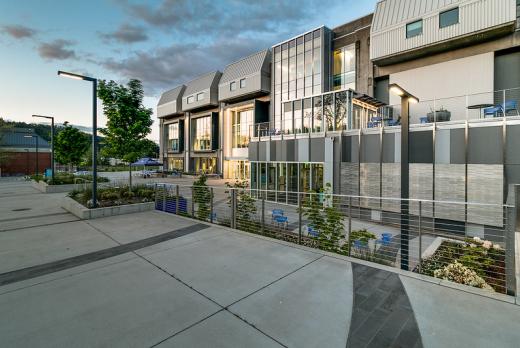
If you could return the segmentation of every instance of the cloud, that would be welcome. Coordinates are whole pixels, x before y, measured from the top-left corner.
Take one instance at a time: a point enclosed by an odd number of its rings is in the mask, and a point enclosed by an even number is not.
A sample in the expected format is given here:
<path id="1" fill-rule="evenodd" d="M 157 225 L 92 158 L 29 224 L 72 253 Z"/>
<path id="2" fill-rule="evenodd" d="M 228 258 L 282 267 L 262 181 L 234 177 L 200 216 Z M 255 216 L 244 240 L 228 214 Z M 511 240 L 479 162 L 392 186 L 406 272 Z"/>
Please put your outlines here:
<path id="1" fill-rule="evenodd" d="M 219 40 L 206 45 L 193 43 L 187 44 L 176 44 L 151 51 L 144 51 L 138 52 L 123 60 L 108 59 L 101 63 L 105 68 L 126 78 L 136 78 L 142 81 L 149 96 L 168 88 L 172 88 L 180 84 L 185 83 L 202 74 L 216 70 L 222 70 L 227 64 L 260 50 L 268 47 L 268 43 L 261 40 L 254 41 L 244 38 L 235 38 L 233 39 Z"/>
<path id="2" fill-rule="evenodd" d="M 30 28 L 22 25 L 6 25 L 2 27 L 2 28 L 5 34 L 6 34 L 16 39 L 21 39 L 32 38 L 37 33 L 36 30 Z"/>
<path id="3" fill-rule="evenodd" d="M 108 41 L 116 41 L 122 43 L 133 43 L 137 42 L 146 41 L 148 37 L 143 27 L 129 24 L 122 24 L 116 31 L 109 33 L 103 33 L 99 35 L 103 38 Z"/>
<path id="4" fill-rule="evenodd" d="M 69 48 L 73 43 L 72 41 L 60 39 L 58 39 L 51 42 L 41 43 L 38 48 L 39 55 L 43 58 L 47 60 L 58 60 L 75 59 L 77 58 L 76 54 L 74 50 Z"/>
<path id="5" fill-rule="evenodd" d="M 209 32 L 217 32 L 225 35 L 240 32 L 263 33 L 275 31 L 282 27 L 303 24 L 310 18 L 315 18 L 317 13 L 324 13 L 322 2 L 314 0 L 303 0 L 296 3 L 292 0 L 237 1 L 233 0 L 224 1 L 202 0 L 193 1 L 189 0 L 162 0 L 159 6 L 151 6 L 150 4 L 134 3 L 127 0 L 118 0 L 124 9 L 134 18 L 140 19 L 153 27 L 157 27 L 167 31 L 173 31 L 188 33 L 192 36 L 205 36 Z"/>

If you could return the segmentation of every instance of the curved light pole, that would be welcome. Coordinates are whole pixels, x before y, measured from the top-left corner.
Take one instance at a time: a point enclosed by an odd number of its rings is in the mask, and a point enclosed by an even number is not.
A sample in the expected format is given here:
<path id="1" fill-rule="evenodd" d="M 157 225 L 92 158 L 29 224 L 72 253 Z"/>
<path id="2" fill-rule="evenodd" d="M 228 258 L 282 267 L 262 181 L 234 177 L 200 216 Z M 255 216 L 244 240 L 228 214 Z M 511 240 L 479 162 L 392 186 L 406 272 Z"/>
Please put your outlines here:
<path id="1" fill-rule="evenodd" d="M 55 132 L 54 121 L 54 117 L 50 116 L 34 115 L 31 116 L 33 117 L 49 119 L 51 120 L 51 177 L 53 184 L 55 181 L 55 171 L 54 152 L 54 138 Z"/>
<path id="2" fill-rule="evenodd" d="M 92 107 L 93 112 L 92 119 L 92 208 L 97 208 L 97 79 L 90 77 L 72 73 L 62 71 L 58 71 L 58 75 L 74 79 L 87 81 L 92 82 L 92 90 L 93 94 Z"/>
<path id="3" fill-rule="evenodd" d="M 409 103 L 418 103 L 419 99 L 406 91 L 400 86 L 396 84 L 389 84 L 389 91 L 401 97 L 401 236 L 400 240 L 401 254 L 401 269 L 405 270 L 409 270 Z"/>
<path id="4" fill-rule="evenodd" d="M 39 154 L 38 150 L 39 146 L 38 135 L 24 135 L 24 138 L 33 138 L 35 139 L 36 149 L 36 168 L 35 175 L 38 175 L 39 167 Z"/>

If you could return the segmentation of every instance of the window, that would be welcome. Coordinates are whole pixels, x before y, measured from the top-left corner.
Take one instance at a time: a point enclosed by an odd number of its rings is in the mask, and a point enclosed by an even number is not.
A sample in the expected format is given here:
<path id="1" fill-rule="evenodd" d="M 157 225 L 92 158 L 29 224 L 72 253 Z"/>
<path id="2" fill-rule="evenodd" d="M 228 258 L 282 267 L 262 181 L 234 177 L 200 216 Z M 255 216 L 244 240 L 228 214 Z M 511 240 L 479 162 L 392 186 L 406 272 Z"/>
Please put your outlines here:
<path id="1" fill-rule="evenodd" d="M 283 131 L 285 134 L 289 134 L 293 133 L 293 121 L 292 106 L 292 102 L 286 102 L 288 103 L 284 103 L 283 108 L 284 106 L 283 123 Z"/>
<path id="2" fill-rule="evenodd" d="M 171 171 L 175 170 L 179 171 L 183 171 L 184 169 L 184 163 L 183 158 L 180 158 L 168 157 L 168 170 Z"/>
<path id="3" fill-rule="evenodd" d="M 422 19 L 408 24 L 406 26 L 406 38 L 411 38 L 422 34 L 423 23 Z"/>
<path id="4" fill-rule="evenodd" d="M 179 152 L 179 123 L 176 123 L 168 125 L 168 149 L 174 152 Z"/>
<path id="5" fill-rule="evenodd" d="M 442 28 L 450 26 L 458 23 L 459 21 L 459 8 L 457 7 L 447 11 L 441 12 L 439 16 L 439 27 Z"/>
<path id="6" fill-rule="evenodd" d="M 236 82 L 234 81 L 230 83 L 230 91 L 235 91 L 237 87 L 236 86 Z"/>
<path id="7" fill-rule="evenodd" d="M 216 174 L 217 172 L 217 158 L 213 157 L 208 158 L 202 157 L 197 157 L 194 162 L 195 172 L 198 173 Z"/>
<path id="8" fill-rule="evenodd" d="M 249 131 L 251 126 L 254 125 L 253 116 L 253 110 L 253 109 L 236 112 L 232 112 L 232 144 L 233 148 L 247 148 L 249 141 Z"/>
<path id="9" fill-rule="evenodd" d="M 193 151 L 204 151 L 211 150 L 211 116 L 207 116 L 194 119 L 192 124 L 193 124 L 192 132 L 193 142 Z"/>
<path id="10" fill-rule="evenodd" d="M 190 104 L 194 102 L 194 96 L 188 96 L 187 99 L 187 104 Z"/>
<path id="11" fill-rule="evenodd" d="M 240 82 L 240 88 L 245 88 L 246 86 L 246 79 L 244 78 L 245 79 L 241 79 Z"/>
<path id="12" fill-rule="evenodd" d="M 355 90 L 356 72 L 356 49 L 355 45 L 350 45 L 341 48 L 334 51 L 333 62 L 333 86 L 334 90 L 351 88 L 351 89 Z"/>
<path id="13" fill-rule="evenodd" d="M 204 92 L 200 92 L 202 93 L 198 93 L 197 96 L 197 101 L 200 101 L 204 99 Z"/>

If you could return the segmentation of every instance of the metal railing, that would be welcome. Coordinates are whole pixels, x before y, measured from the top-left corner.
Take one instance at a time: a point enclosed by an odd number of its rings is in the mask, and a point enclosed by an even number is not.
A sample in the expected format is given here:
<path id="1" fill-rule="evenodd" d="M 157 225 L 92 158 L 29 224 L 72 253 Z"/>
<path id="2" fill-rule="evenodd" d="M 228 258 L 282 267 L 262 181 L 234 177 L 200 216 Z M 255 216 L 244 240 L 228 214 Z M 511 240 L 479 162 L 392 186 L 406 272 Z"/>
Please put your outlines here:
<path id="1" fill-rule="evenodd" d="M 183 186 L 174 184 L 157 183 L 155 199 L 156 209 L 290 242 L 364 260 L 503 293 L 516 294 L 514 234 L 516 210 L 514 206 L 410 199 L 406 200 L 390 198 L 338 195 L 325 193 L 281 192 L 235 188 Z M 459 210 L 488 209 L 500 215 L 499 222 L 494 226 L 434 218 L 431 212 L 434 206 Z M 272 201 L 281 194 L 291 196 L 283 203 Z M 386 210 L 385 207 L 398 205 L 399 209 Z"/>

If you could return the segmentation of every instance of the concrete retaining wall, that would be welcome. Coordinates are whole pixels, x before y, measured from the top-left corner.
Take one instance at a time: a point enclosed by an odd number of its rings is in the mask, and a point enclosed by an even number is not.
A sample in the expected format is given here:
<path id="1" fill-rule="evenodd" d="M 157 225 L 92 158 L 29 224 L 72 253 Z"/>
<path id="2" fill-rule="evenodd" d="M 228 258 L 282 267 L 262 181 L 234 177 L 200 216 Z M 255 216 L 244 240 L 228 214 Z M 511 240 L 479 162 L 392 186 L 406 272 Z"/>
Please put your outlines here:
<path id="1" fill-rule="evenodd" d="M 63 208 L 81 219 L 92 219 L 111 216 L 141 212 L 155 209 L 155 202 L 150 202 L 133 204 L 116 206 L 99 208 L 89 209 L 85 207 L 73 199 L 69 197 L 64 197 L 61 204 L 62 208 Z"/>
<path id="2" fill-rule="evenodd" d="M 76 185 L 75 184 L 55 185 L 49 185 L 43 181 L 35 182 L 37 181 L 32 181 L 32 187 L 44 193 L 58 193 L 69 192 L 74 190 Z"/>

